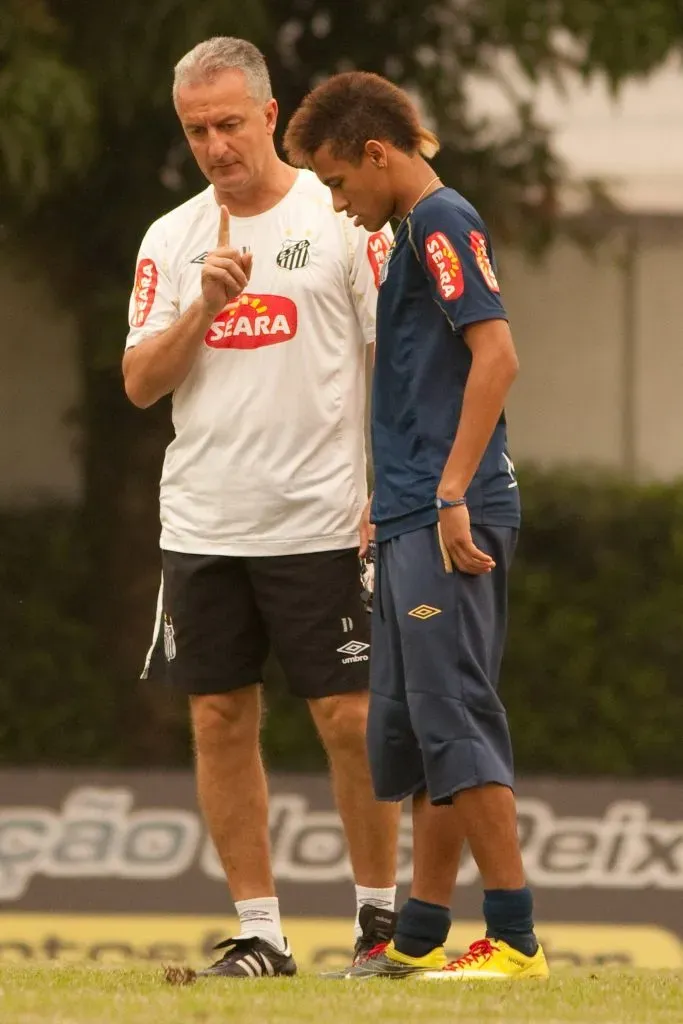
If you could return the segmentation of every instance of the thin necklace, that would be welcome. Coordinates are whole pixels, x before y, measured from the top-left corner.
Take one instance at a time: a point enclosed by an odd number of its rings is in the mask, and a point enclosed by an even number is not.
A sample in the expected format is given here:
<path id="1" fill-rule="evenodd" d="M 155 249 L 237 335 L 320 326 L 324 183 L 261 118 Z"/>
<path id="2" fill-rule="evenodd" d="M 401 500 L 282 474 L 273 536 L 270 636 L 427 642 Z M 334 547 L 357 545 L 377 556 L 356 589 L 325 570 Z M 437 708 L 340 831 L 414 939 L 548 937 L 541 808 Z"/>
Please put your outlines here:
<path id="1" fill-rule="evenodd" d="M 425 196 L 427 192 L 433 184 L 441 181 L 439 175 L 435 175 L 428 183 L 406 213 L 397 226 L 393 241 L 387 256 L 390 254 L 394 247 L 397 236 L 403 224 L 423 197 Z"/>
<path id="2" fill-rule="evenodd" d="M 384 280 L 389 268 L 389 261 L 393 254 L 399 232 L 403 224 L 415 207 L 434 183 L 441 180 L 439 176 L 435 175 L 427 184 L 410 208 L 398 224 L 391 243 L 385 257 L 381 273 L 380 284 Z"/>
<path id="3" fill-rule="evenodd" d="M 427 184 L 410 208 L 404 217 L 401 222 L 412 212 L 415 207 L 419 202 L 425 195 L 428 190 L 435 182 L 440 181 L 439 175 L 435 175 Z"/>

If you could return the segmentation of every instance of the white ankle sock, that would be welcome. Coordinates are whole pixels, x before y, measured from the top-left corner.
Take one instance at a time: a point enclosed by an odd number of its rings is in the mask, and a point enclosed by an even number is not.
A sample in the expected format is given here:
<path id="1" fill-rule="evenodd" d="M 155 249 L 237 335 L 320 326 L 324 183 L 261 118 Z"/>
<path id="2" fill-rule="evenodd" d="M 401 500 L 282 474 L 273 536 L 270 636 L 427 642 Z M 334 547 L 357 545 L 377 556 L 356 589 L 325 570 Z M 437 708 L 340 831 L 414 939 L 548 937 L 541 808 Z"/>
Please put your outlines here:
<path id="1" fill-rule="evenodd" d="M 284 952 L 286 944 L 282 932 L 280 919 L 279 902 L 278 897 L 265 897 L 244 900 L 235 902 L 235 908 L 238 914 L 240 922 L 240 937 L 248 937 L 257 936 L 265 939 L 279 950 Z"/>
<path id="2" fill-rule="evenodd" d="M 354 938 L 357 939 L 361 936 L 361 930 L 359 922 L 359 913 L 362 906 L 368 904 L 378 908 L 393 911 L 395 906 L 396 890 L 396 885 L 386 888 L 375 888 L 355 885 L 357 906 L 356 917 L 354 925 Z"/>

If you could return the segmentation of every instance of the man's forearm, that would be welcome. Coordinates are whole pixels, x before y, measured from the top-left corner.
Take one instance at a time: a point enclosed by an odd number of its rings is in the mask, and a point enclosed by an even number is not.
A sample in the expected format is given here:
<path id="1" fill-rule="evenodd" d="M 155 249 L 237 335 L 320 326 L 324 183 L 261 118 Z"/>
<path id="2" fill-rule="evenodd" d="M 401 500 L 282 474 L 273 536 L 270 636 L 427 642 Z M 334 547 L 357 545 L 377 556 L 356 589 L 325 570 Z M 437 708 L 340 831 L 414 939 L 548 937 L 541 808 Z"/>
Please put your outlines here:
<path id="1" fill-rule="evenodd" d="M 484 347 L 474 353 L 465 390 L 459 424 L 452 448 L 444 470 L 438 490 L 440 496 L 452 500 L 463 497 L 481 461 L 503 410 L 508 393 L 517 373 L 518 365 L 513 347 L 501 349 Z"/>
<path id="2" fill-rule="evenodd" d="M 214 318 L 206 309 L 201 298 L 194 302 L 172 326 L 159 334 L 148 337 L 124 354 L 123 369 L 126 394 L 135 405 L 141 408 L 147 408 L 182 384 L 192 367 L 204 338 Z"/>

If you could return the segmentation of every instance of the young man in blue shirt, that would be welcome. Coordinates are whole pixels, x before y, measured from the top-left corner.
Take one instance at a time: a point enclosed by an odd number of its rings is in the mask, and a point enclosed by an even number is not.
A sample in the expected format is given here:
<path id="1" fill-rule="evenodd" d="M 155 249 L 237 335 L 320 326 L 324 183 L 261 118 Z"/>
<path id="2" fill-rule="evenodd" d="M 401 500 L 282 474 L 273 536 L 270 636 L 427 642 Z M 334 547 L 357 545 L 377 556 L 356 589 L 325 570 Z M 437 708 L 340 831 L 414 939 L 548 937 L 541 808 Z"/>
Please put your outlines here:
<path id="1" fill-rule="evenodd" d="M 400 222 L 381 271 L 372 409 L 372 441 L 375 482 L 371 511 L 377 545 L 368 742 L 375 792 L 380 799 L 398 801 L 413 796 L 414 870 L 410 900 L 401 908 L 393 940 L 343 976 L 419 976 L 444 979 L 546 977 L 549 967 L 534 934 L 532 894 L 525 881 L 517 831 L 512 752 L 506 713 L 496 691 L 506 628 L 507 577 L 520 523 L 519 492 L 507 445 L 504 403 L 519 366 L 495 274 L 487 230 L 477 212 L 460 194 L 443 185 L 427 161 L 439 149 L 436 138 L 422 127 L 407 94 L 377 75 L 353 71 L 332 77 L 308 95 L 288 126 L 284 144 L 292 163 L 310 166 L 331 190 L 335 207 L 372 232 L 392 218 Z M 443 948 L 450 926 L 450 903 L 464 840 L 468 842 L 483 879 L 486 937 L 449 965 Z M 372 528 L 367 521 L 362 550 Z"/>

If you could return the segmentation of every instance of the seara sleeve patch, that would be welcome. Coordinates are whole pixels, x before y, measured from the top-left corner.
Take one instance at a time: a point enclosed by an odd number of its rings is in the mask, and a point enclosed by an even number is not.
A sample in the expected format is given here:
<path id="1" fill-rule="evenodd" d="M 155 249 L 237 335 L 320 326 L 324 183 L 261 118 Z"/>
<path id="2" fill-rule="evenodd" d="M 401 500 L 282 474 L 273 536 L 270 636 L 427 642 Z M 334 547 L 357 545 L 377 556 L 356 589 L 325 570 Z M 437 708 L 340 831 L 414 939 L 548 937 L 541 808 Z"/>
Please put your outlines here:
<path id="1" fill-rule="evenodd" d="M 497 279 L 490 260 L 485 236 L 480 231 L 472 230 L 469 236 L 470 247 L 474 255 L 478 267 L 487 285 L 491 291 L 498 293 L 500 290 Z"/>
<path id="2" fill-rule="evenodd" d="M 462 264 L 455 248 L 443 232 L 437 231 L 428 236 L 425 243 L 426 264 L 436 283 L 439 294 L 443 300 L 456 300 L 461 297 L 465 289 L 465 283 Z"/>
<path id="3" fill-rule="evenodd" d="M 158 271 L 155 263 L 152 259 L 146 258 L 140 260 L 137 266 L 134 289 L 134 310 L 132 323 L 134 327 L 143 327 L 152 309 L 158 284 Z"/>
<path id="4" fill-rule="evenodd" d="M 384 232 L 380 231 L 370 235 L 368 239 L 367 250 L 368 259 L 372 269 L 376 288 L 379 288 L 382 279 L 381 275 L 383 266 L 392 246 L 389 239 Z"/>

